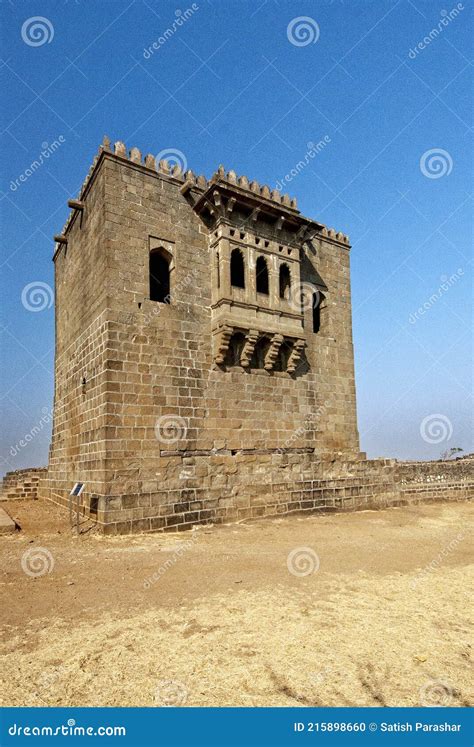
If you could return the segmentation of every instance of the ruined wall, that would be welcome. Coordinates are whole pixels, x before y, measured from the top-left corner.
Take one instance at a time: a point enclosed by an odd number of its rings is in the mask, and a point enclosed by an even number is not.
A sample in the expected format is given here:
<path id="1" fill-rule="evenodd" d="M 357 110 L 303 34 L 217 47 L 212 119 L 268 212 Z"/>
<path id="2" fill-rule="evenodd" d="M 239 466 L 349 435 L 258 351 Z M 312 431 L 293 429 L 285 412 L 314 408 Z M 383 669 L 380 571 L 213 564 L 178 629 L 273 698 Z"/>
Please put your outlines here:
<path id="1" fill-rule="evenodd" d="M 104 532 L 110 534 L 161 530 L 166 531 L 187 530 L 197 523 L 222 523 L 244 519 L 304 512 L 376 509 L 434 501 L 474 499 L 474 461 L 402 463 L 389 459 L 367 460 L 324 459 L 317 462 L 312 454 L 288 454 L 247 454 L 186 457 L 182 460 L 177 457 L 168 458 L 162 472 L 166 489 L 148 492 L 138 479 L 129 479 L 126 508 L 122 502 L 115 507 L 108 502 L 105 511 L 98 516 Z"/>
<path id="2" fill-rule="evenodd" d="M 395 480 L 404 498 L 409 502 L 415 502 L 423 499 L 427 496 L 434 500 L 458 499 L 474 497 L 474 456 L 470 455 L 451 461 L 421 462 L 404 462 L 396 463 Z"/>
<path id="3" fill-rule="evenodd" d="M 35 500 L 43 493 L 44 481 L 47 475 L 47 468 L 43 467 L 16 470 L 6 473 L 0 483 L 0 500 Z"/>

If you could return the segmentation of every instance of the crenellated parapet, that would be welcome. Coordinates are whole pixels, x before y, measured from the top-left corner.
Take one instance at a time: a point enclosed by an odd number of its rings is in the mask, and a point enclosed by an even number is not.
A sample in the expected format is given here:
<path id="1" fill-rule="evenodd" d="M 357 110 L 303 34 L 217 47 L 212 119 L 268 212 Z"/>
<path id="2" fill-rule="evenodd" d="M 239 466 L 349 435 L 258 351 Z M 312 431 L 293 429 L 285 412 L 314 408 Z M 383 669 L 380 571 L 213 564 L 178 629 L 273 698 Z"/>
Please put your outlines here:
<path id="1" fill-rule="evenodd" d="M 325 225 L 322 229 L 320 234 L 321 238 L 333 240 L 338 242 L 342 244 L 350 244 L 350 240 L 348 235 L 344 234 L 341 232 L 336 232 L 334 228 L 327 228 Z"/>
<path id="2" fill-rule="evenodd" d="M 301 231 L 296 236 L 297 241 L 307 241 L 316 236 L 327 241 L 349 246 L 349 236 L 302 216 L 297 207 L 296 198 L 250 179 L 245 175 L 239 175 L 232 169 L 227 171 L 221 164 L 209 180 L 203 175 L 197 175 L 190 169 L 184 171 L 179 163 L 171 163 L 166 159 L 158 159 L 152 154 L 143 155 L 140 149 L 135 146 L 130 148 L 122 141 L 117 141 L 112 145 L 108 136 L 104 136 L 103 140 L 80 189 L 76 200 L 70 200 L 71 212 L 59 236 L 66 237 L 71 224 L 77 214 L 77 209 L 73 204 L 83 204 L 99 164 L 104 157 L 111 156 L 123 160 L 167 179 L 176 180 L 182 193 L 190 200 L 195 211 L 201 214 L 208 213 L 212 221 L 224 214 L 228 217 L 238 202 L 251 208 L 251 220 L 255 222 L 258 217 L 266 213 L 274 218 L 274 226 L 279 232 L 283 225 Z"/>

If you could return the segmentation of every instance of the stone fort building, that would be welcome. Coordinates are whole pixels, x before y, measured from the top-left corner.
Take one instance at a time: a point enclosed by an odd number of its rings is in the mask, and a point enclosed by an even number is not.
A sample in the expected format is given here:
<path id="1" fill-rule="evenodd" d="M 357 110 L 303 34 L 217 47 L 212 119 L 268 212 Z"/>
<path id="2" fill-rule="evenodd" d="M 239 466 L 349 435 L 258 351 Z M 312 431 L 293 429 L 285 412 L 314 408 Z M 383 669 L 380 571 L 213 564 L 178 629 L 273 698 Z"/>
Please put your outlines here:
<path id="1" fill-rule="evenodd" d="M 71 214 L 61 234 L 55 237 L 56 337 L 54 421 L 49 465 L 42 484 L 42 495 L 65 506 L 73 483 L 83 482 L 82 509 L 107 533 L 185 529 L 195 524 L 321 508 L 352 508 L 363 505 L 395 503 L 424 490 L 431 477 L 388 459 L 368 461 L 360 452 L 356 418 L 348 237 L 300 214 L 295 199 L 220 167 L 210 179 L 180 170 L 117 141 L 114 149 L 105 138 L 77 200 L 70 200 Z M 448 466 L 442 487 L 459 496 Z"/>

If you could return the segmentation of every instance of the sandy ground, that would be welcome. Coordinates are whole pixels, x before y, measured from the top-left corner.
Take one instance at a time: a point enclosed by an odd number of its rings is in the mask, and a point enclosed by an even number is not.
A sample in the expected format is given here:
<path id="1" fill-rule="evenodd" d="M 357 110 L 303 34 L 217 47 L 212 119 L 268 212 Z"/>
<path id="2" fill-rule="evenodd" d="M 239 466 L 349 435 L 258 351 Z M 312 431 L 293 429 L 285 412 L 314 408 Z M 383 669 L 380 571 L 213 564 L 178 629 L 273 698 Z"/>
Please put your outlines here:
<path id="1" fill-rule="evenodd" d="M 2 656 L 0 695 L 2 705 L 109 706 L 185 705 L 189 706 L 406 705 L 467 705 L 473 702 L 469 628 L 471 568 L 469 526 L 474 509 L 467 503 L 437 504 L 359 513 L 293 517 L 230 526 L 201 528 L 188 534 L 104 538 L 84 526 L 81 537 L 72 537 L 64 510 L 39 501 L 3 504 L 23 529 L 14 535 L 0 537 Z"/>

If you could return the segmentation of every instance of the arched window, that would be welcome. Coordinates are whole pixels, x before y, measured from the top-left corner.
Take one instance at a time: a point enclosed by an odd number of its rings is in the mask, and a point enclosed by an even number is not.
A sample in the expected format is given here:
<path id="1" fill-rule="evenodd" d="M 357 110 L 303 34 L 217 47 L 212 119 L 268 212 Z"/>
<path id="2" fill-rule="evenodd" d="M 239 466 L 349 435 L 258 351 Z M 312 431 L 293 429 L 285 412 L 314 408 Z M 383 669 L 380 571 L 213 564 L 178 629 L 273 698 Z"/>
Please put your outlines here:
<path id="1" fill-rule="evenodd" d="M 269 295 L 269 278 L 267 264 L 265 259 L 263 256 L 259 256 L 256 263 L 256 287 L 257 293 Z"/>
<path id="2" fill-rule="evenodd" d="M 245 288 L 245 278 L 244 261 L 242 253 L 238 248 L 232 249 L 230 267 L 231 281 L 231 285 L 235 287 L 241 288 Z"/>
<path id="3" fill-rule="evenodd" d="M 216 253 L 216 260 L 217 280 L 217 287 L 220 288 L 220 255 L 218 250 Z"/>
<path id="4" fill-rule="evenodd" d="M 290 298 L 291 280 L 290 271 L 288 265 L 282 263 L 279 270 L 279 292 L 280 298 L 287 300 Z"/>
<path id="5" fill-rule="evenodd" d="M 171 256 L 164 248 L 160 247 L 151 251 L 149 257 L 149 272 L 150 300 L 170 304 L 170 270 Z"/>
<path id="6" fill-rule="evenodd" d="M 325 298 L 323 294 L 319 292 L 312 293 L 312 318 L 313 332 L 317 334 L 320 330 L 321 324 L 321 314 L 322 304 Z"/>

